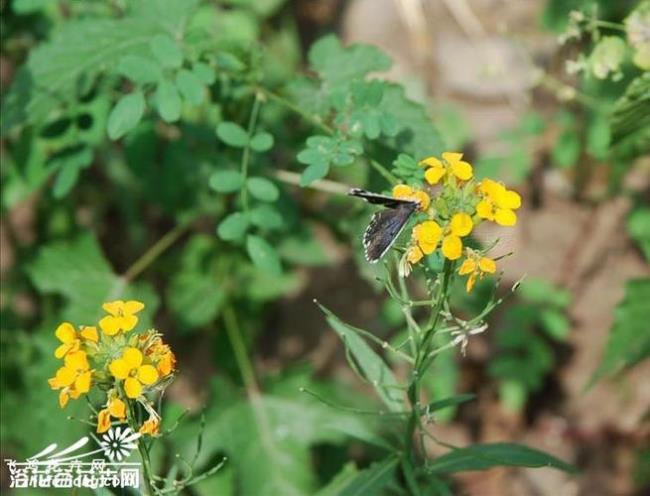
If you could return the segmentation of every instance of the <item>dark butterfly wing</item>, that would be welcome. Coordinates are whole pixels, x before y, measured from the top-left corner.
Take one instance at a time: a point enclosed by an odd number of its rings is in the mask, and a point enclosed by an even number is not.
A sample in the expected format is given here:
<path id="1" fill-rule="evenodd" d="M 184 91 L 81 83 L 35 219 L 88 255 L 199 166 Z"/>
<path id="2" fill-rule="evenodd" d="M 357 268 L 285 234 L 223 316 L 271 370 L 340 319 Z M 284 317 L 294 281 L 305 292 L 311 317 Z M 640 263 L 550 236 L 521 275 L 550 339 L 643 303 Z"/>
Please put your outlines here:
<path id="1" fill-rule="evenodd" d="M 381 205 L 389 208 L 394 209 L 401 205 L 409 204 L 413 204 L 417 206 L 417 202 L 411 200 L 397 199 L 392 197 L 369 192 L 358 188 L 353 188 L 347 193 L 351 196 L 359 197 L 363 199 L 368 203 Z"/>
<path id="2" fill-rule="evenodd" d="M 413 202 L 403 202 L 390 210 L 385 210 L 375 213 L 364 233 L 363 242 L 366 258 L 370 263 L 375 263 L 382 258 L 400 234 L 410 217 L 417 208 L 417 203 Z"/>

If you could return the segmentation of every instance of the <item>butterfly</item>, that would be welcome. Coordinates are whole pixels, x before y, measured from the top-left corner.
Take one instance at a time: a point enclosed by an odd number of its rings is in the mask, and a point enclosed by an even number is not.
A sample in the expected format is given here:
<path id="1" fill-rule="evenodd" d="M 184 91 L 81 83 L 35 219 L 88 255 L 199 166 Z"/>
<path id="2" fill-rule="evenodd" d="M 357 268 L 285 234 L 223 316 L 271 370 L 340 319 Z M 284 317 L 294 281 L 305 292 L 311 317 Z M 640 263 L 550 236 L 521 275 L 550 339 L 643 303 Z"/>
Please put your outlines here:
<path id="1" fill-rule="evenodd" d="M 372 204 L 382 205 L 387 208 L 374 214 L 363 236 L 363 243 L 366 259 L 371 263 L 376 263 L 383 257 L 396 240 L 411 216 L 417 209 L 419 205 L 418 201 L 401 199 L 373 193 L 353 187 L 348 194 L 352 196 L 359 197 Z"/>

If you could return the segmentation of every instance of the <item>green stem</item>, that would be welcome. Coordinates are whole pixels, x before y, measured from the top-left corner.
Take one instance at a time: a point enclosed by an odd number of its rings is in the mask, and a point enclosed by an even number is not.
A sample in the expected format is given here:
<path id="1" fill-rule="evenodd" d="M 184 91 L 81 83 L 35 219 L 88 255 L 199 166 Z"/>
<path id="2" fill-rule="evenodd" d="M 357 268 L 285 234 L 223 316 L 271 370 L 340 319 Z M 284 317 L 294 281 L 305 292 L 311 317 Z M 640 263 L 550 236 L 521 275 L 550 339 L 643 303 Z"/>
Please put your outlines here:
<path id="1" fill-rule="evenodd" d="M 142 461 L 144 485 L 144 494 L 148 496 L 153 495 L 155 491 L 152 485 L 153 476 L 150 461 L 149 454 L 144 443 L 144 437 L 142 436 L 137 440 L 138 446 L 138 450 Z M 138 432 L 138 430 L 134 407 L 131 401 L 127 401 L 129 412 L 128 422 L 133 432 Z"/>
<path id="2" fill-rule="evenodd" d="M 260 93 L 256 91 L 247 129 L 248 138 L 248 142 L 244 148 L 242 153 L 241 166 L 241 173 L 245 182 L 248 174 L 248 168 L 250 160 L 250 141 L 254 133 L 261 104 L 262 99 L 260 97 Z M 243 207 L 246 212 L 248 209 L 248 205 L 247 188 L 244 186 L 241 190 L 241 198 Z"/>

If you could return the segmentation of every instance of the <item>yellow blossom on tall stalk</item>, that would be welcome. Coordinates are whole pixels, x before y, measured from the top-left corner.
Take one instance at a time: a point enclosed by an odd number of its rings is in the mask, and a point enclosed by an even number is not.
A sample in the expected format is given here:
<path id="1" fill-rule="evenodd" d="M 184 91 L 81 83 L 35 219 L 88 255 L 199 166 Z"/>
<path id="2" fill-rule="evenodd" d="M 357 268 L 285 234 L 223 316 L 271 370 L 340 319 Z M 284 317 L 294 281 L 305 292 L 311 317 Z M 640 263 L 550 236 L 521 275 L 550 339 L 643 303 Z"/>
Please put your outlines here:
<path id="1" fill-rule="evenodd" d="M 473 250 L 468 250 L 469 253 L 467 257 L 461 265 L 458 271 L 459 275 L 469 275 L 466 284 L 466 292 L 471 292 L 475 284 L 477 278 L 482 279 L 485 274 L 494 274 L 496 271 L 496 265 L 495 261 L 487 257 L 483 256 L 479 253 Z"/>
<path id="2" fill-rule="evenodd" d="M 490 179 L 483 179 L 479 185 L 478 190 L 482 197 L 476 207 L 476 212 L 480 218 L 493 221 L 502 226 L 512 226 L 516 224 L 517 218 L 514 210 L 518 209 L 521 205 L 521 198 L 518 193 L 507 189 L 502 184 Z"/>
<path id="3" fill-rule="evenodd" d="M 61 390 L 59 394 L 59 403 L 61 408 L 64 408 L 70 398 L 76 399 L 90 391 L 92 372 L 85 351 L 78 350 L 69 352 L 64 356 L 64 366 L 58 369 L 54 377 L 48 380 L 50 387 L 55 390 Z"/>
<path id="4" fill-rule="evenodd" d="M 127 301 L 117 300 L 103 304 L 103 309 L 110 314 L 106 316 L 99 321 L 99 325 L 104 333 L 110 336 L 114 335 L 120 332 L 127 332 L 132 330 L 138 323 L 138 318 L 135 314 L 144 309 L 144 304 L 138 301 L 133 300 Z"/>
<path id="5" fill-rule="evenodd" d="M 135 399 L 141 395 L 143 387 L 153 384 L 158 380 L 159 375 L 157 370 L 152 364 L 143 364 L 143 354 L 138 348 L 129 347 L 124 350 L 122 357 L 112 361 L 109 366 L 109 370 L 114 377 L 120 380 L 124 380 L 124 389 L 128 398 Z"/>
<path id="6" fill-rule="evenodd" d="M 54 335 L 63 343 L 57 347 L 54 354 L 56 358 L 62 358 L 69 352 L 79 350 L 82 342 L 82 339 L 94 342 L 98 342 L 98 335 L 96 327 L 90 326 L 84 326 L 78 333 L 75 329 L 73 325 L 68 322 L 62 322 L 57 328 Z"/>
<path id="7" fill-rule="evenodd" d="M 467 162 L 462 160 L 463 154 L 455 152 L 444 152 L 441 160 L 435 157 L 428 157 L 420 161 L 420 165 L 426 166 L 425 178 L 428 183 L 432 185 L 438 184 L 438 182 L 446 176 L 448 177 L 453 176 L 460 180 L 465 181 L 470 180 L 473 176 L 473 167 Z"/>

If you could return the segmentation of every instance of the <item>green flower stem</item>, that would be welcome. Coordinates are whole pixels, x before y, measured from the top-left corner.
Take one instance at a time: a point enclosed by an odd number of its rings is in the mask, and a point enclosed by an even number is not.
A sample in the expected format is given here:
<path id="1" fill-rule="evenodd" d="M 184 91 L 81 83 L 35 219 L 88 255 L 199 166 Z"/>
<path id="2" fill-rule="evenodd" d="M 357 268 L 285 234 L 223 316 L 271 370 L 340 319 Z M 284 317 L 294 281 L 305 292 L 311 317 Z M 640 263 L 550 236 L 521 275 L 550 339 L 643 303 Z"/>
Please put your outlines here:
<path id="1" fill-rule="evenodd" d="M 143 469 L 144 489 L 143 493 L 147 496 L 151 496 L 156 493 L 152 484 L 153 476 L 149 454 L 144 443 L 144 438 L 142 435 L 137 441 L 138 449 L 142 462 Z M 127 403 L 129 411 L 128 418 L 128 423 L 133 432 L 138 432 L 137 424 L 133 402 L 129 400 Z"/>
<path id="2" fill-rule="evenodd" d="M 250 147 L 250 140 L 254 133 L 262 101 L 261 94 L 256 91 L 248 125 L 247 132 L 249 140 L 245 147 L 243 149 L 241 161 L 241 173 L 245 182 L 247 178 L 251 152 Z M 246 185 L 241 190 L 241 199 L 244 210 L 248 211 L 248 198 Z"/>

